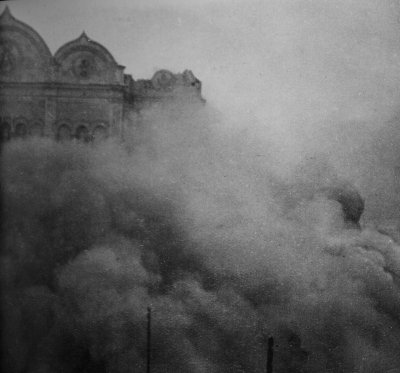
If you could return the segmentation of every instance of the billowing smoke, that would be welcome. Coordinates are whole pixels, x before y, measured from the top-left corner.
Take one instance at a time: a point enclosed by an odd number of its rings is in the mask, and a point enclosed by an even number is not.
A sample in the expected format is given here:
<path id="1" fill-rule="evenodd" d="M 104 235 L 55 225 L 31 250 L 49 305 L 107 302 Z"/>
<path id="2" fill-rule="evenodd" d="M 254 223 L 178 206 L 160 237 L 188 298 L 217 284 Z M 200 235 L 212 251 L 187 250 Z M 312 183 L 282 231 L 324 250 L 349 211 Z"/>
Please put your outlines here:
<path id="1" fill-rule="evenodd" d="M 368 212 L 375 218 L 364 222 L 360 215 L 370 207 L 367 197 L 380 188 L 344 179 L 328 156 L 316 153 L 312 158 L 301 157 L 294 167 L 283 172 L 273 145 L 242 133 L 225 133 L 221 116 L 206 107 L 189 106 L 184 110 L 179 106 L 155 109 L 145 114 L 146 130 L 134 147 L 111 140 L 99 146 L 56 143 L 48 139 L 32 139 L 10 142 L 3 147 L 2 161 L 3 225 L 3 248 L 1 257 L 3 336 L 3 368 L 8 372 L 48 373 L 53 372 L 144 372 L 146 368 L 146 309 L 152 307 L 152 372 L 265 372 L 268 336 L 275 339 L 274 372 L 364 372 L 398 372 L 400 364 L 400 263 L 399 230 L 394 219 L 379 225 L 373 210 Z M 384 148 L 375 159 L 368 156 L 368 164 L 380 165 L 383 159 L 394 159 L 393 150 Z M 354 164 L 360 167 L 359 158 L 353 158 Z"/>

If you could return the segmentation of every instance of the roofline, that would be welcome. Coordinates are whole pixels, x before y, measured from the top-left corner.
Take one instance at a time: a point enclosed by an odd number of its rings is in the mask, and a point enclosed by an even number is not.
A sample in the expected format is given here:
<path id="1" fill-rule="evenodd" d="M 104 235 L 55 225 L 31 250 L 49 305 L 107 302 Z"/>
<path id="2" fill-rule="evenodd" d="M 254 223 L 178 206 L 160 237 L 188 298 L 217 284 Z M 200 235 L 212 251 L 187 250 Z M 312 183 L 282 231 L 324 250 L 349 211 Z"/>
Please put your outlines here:
<path id="1" fill-rule="evenodd" d="M 80 39 L 84 38 L 87 39 L 88 45 L 93 45 L 91 46 L 97 47 L 104 51 L 106 55 L 110 57 L 112 61 L 117 67 L 122 67 L 117 62 L 114 57 L 108 49 L 98 42 L 95 41 L 88 37 L 84 30 L 81 35 L 77 38 L 65 43 L 65 44 L 58 48 L 53 57 L 57 60 L 62 53 L 63 48 L 64 49 L 68 50 L 67 49 L 73 45 L 78 43 Z"/>
<path id="2" fill-rule="evenodd" d="M 7 4 L 5 8 L 3 11 L 0 15 L 0 22 L 6 17 L 8 17 L 15 21 L 16 23 L 30 31 L 33 35 L 37 36 L 43 46 L 50 57 L 54 57 L 53 56 L 47 44 L 43 38 L 34 28 L 22 21 L 14 17 L 9 8 Z"/>

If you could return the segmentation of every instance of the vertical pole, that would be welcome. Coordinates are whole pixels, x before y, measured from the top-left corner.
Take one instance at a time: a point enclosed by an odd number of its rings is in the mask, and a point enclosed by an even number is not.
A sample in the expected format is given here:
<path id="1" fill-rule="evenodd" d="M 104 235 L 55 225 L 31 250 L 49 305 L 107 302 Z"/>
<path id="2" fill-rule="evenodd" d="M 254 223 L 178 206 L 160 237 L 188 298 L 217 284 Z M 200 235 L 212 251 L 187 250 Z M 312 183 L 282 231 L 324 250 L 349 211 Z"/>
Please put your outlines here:
<path id="1" fill-rule="evenodd" d="M 146 371 L 147 373 L 151 373 L 151 307 L 148 307 L 147 310 L 147 367 Z"/>
<path id="2" fill-rule="evenodd" d="M 273 337 L 269 337 L 268 340 L 268 344 L 267 361 L 267 365 L 266 370 L 267 368 L 267 373 L 273 373 L 273 348 L 274 342 Z"/>

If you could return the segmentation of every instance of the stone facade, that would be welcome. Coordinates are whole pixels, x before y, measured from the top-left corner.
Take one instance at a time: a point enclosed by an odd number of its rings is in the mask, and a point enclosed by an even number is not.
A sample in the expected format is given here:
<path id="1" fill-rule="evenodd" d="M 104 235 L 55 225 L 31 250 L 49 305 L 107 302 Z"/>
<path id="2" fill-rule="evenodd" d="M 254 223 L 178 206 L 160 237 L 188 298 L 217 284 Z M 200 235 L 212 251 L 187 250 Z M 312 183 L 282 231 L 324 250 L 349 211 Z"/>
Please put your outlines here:
<path id="1" fill-rule="evenodd" d="M 134 80 L 131 75 L 124 74 L 124 66 L 119 65 L 107 49 L 83 33 L 78 38 L 63 45 L 53 55 L 40 35 L 28 25 L 14 18 L 7 7 L 0 16 L 0 112 L 1 132 L 3 141 L 18 137 L 24 137 L 29 135 L 50 137 L 61 140 L 73 138 L 80 141 L 89 141 L 111 136 L 115 136 L 123 139 L 127 125 L 139 125 L 141 110 L 158 102 L 163 102 L 181 97 L 200 102 L 204 102 L 201 96 L 201 83 L 189 69 L 180 74 L 174 74 L 166 70 L 160 70 L 149 80 Z"/>

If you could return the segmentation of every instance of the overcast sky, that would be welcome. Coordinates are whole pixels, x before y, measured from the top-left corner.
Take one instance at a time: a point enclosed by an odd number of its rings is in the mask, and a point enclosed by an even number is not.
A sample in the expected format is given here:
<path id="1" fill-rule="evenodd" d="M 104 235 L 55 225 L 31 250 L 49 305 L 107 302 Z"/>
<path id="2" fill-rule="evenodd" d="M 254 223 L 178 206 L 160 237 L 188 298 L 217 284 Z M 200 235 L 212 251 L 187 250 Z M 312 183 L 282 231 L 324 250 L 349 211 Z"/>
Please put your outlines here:
<path id="1" fill-rule="evenodd" d="M 250 119 L 268 129 L 268 136 L 275 136 L 283 150 L 313 146 L 313 142 L 322 148 L 331 147 L 331 153 L 337 157 L 341 145 L 351 145 L 360 137 L 359 130 L 370 134 L 397 115 L 400 101 L 400 3 L 396 0 L 213 0 L 78 0 L 19 0 L 2 2 L 0 11 L 8 4 L 14 16 L 30 25 L 40 33 L 53 53 L 64 43 L 76 38 L 85 30 L 88 36 L 104 45 L 135 79 L 150 78 L 157 69 L 165 68 L 177 73 L 190 68 L 203 83 L 203 94 L 207 101 L 232 118 L 232 127 L 254 128 L 248 124 Z"/>
<path id="2" fill-rule="evenodd" d="M 53 0 L 20 0 L 2 2 L 1 8 L 8 4 L 13 14 L 33 27 L 43 36 L 53 54 L 63 43 L 79 36 L 84 29 L 92 39 L 103 44 L 134 78 L 150 78 L 157 69 L 166 68 L 176 72 L 189 68 L 204 82 L 204 95 L 223 104 L 228 97 L 240 105 L 244 100 L 265 111 L 267 105 L 277 115 L 293 106 L 296 114 L 299 106 L 309 105 L 322 116 L 337 115 L 338 110 L 352 119 L 397 107 L 400 72 L 400 42 L 399 3 L 395 0 L 264 0 L 260 1 L 246 0 L 117 0 L 113 1 L 99 0 L 71 1 Z"/>

